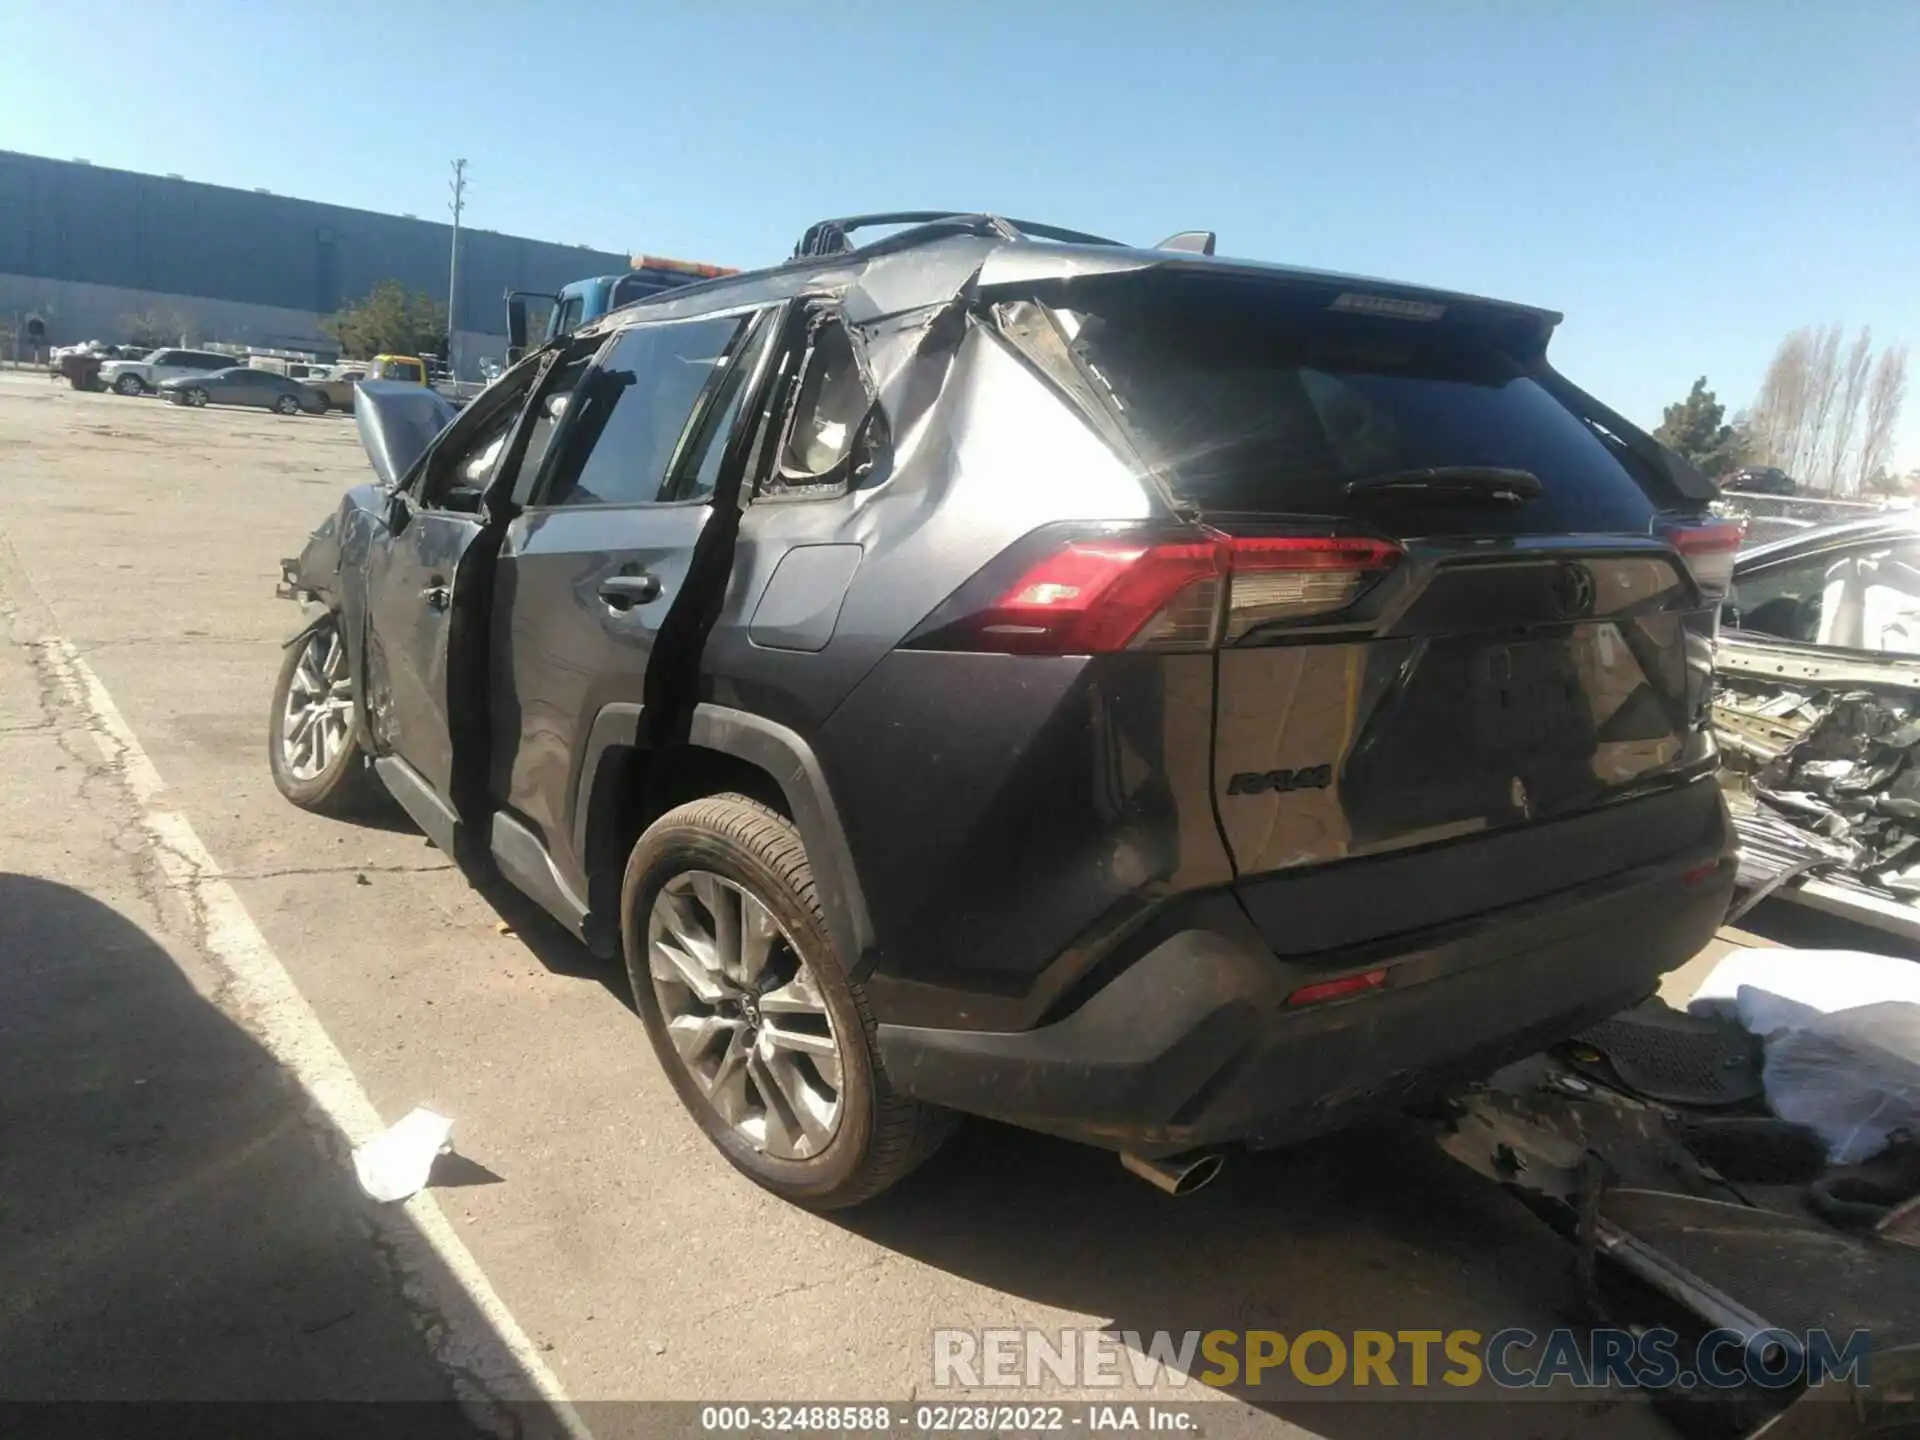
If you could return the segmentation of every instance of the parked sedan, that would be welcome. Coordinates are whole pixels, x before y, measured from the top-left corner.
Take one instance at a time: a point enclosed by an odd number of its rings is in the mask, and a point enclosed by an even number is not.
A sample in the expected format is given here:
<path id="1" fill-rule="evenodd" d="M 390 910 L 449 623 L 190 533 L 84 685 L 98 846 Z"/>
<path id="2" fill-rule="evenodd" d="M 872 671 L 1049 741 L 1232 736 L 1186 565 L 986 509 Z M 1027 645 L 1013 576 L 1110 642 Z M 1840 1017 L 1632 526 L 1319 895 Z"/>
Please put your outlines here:
<path id="1" fill-rule="evenodd" d="M 160 383 L 159 392 L 172 403 L 191 406 L 214 404 L 257 406 L 289 416 L 302 411 L 319 415 L 328 409 L 328 398 L 310 386 L 273 372 L 241 366 L 199 375 L 180 377 Z"/>

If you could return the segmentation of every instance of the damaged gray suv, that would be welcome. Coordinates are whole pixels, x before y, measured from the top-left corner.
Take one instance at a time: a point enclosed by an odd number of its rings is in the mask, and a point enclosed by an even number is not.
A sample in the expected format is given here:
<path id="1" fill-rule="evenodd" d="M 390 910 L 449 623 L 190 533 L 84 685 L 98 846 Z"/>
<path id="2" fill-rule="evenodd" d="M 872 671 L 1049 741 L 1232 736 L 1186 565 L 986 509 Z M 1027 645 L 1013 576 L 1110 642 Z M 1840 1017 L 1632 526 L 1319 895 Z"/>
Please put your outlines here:
<path id="1" fill-rule="evenodd" d="M 732 1164 L 780 1195 L 823 1209 L 873 1197 L 909 1171 L 966 1111 L 1111 1148 L 1170 1190 L 1217 1169 L 1220 1146 L 1276 1146 L 1479 1074 L 1637 1001 L 1713 934 L 1733 875 L 1708 716 L 1713 622 L 1738 533 L 1705 514 L 1706 482 L 1547 364 L 1555 314 L 1463 295 L 1215 258 L 1207 236 L 1145 250 L 987 215 L 921 214 L 822 222 L 788 263 L 643 300 L 527 357 L 456 416 L 420 387 L 364 386 L 357 417 L 380 481 L 351 492 L 288 569 L 284 590 L 322 607 L 289 648 L 272 707 L 270 761 L 283 794 L 313 810 L 346 809 L 374 778 L 462 866 L 499 872 L 604 956 L 623 955 L 645 1030 L 685 1107 Z"/>

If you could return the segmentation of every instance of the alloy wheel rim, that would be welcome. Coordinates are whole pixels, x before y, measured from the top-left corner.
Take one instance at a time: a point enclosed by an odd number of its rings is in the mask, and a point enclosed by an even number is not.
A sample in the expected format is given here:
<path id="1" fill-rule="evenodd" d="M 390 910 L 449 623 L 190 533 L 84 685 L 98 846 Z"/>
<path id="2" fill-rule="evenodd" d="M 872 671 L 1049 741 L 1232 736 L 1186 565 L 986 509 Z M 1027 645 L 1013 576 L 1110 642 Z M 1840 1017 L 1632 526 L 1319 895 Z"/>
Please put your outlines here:
<path id="1" fill-rule="evenodd" d="M 323 773 L 349 744 L 352 723 L 353 691 L 338 627 L 329 625 L 308 636 L 293 675 L 282 717 L 281 744 L 285 766 L 297 779 L 310 780 Z"/>
<path id="2" fill-rule="evenodd" d="M 647 950 L 650 979 L 670 1040 L 682 1065 L 721 1120 L 754 1150 L 779 1159 L 804 1160 L 822 1153 L 837 1131 L 843 1108 L 843 1059 L 836 1028 L 815 980 L 792 939 L 767 906 L 737 883 L 709 871 L 689 870 L 671 877 L 656 895 L 648 920 Z"/>

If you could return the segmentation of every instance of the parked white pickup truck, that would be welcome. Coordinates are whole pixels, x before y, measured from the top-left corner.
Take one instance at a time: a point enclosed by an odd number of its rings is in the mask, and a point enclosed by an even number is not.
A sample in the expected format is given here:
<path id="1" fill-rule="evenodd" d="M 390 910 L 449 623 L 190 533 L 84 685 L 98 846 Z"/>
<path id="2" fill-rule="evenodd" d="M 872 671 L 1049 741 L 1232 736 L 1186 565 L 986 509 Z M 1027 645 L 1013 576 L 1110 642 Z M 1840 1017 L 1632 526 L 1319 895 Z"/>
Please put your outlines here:
<path id="1" fill-rule="evenodd" d="M 160 348 L 139 359 L 110 360 L 101 366 L 99 377 L 103 385 L 121 395 L 130 396 L 152 393 L 166 380 L 224 369 L 245 363 L 244 357 L 220 352 L 177 348 Z"/>

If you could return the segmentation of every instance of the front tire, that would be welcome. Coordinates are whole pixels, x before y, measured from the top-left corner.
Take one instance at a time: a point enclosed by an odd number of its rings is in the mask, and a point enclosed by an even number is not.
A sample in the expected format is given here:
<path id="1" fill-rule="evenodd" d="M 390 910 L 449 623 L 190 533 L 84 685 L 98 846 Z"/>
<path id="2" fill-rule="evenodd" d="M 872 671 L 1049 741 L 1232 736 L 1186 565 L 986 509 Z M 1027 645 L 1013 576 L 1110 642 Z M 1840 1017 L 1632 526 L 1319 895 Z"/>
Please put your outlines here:
<path id="1" fill-rule="evenodd" d="M 301 407 L 298 400 L 293 395 L 282 395 L 275 400 L 272 408 L 278 413 L 284 416 L 292 416 L 299 413 Z"/>
<path id="2" fill-rule="evenodd" d="M 355 728 L 352 677 L 336 616 L 330 615 L 287 646 L 273 692 L 269 732 L 269 763 L 277 790 L 296 806 L 316 813 L 341 814 L 364 806 L 372 791 L 370 771 Z"/>
<path id="3" fill-rule="evenodd" d="M 197 408 L 205 407 L 209 402 L 210 396 L 206 390 L 198 387 L 192 387 L 185 391 L 185 404 Z"/>
<path id="4" fill-rule="evenodd" d="M 650 825 L 631 851 L 622 886 L 622 941 L 635 1001 L 653 1047 L 683 1105 L 726 1159 L 750 1179 L 787 1200 L 817 1210 L 844 1208 L 868 1200 L 895 1184 L 935 1150 L 951 1128 L 952 1114 L 896 1095 L 879 1061 L 869 1006 L 834 950 L 799 834 L 790 821 L 745 795 L 722 794 L 680 806 Z"/>
<path id="5" fill-rule="evenodd" d="M 114 382 L 113 389 L 120 395 L 130 397 L 144 393 L 146 386 L 139 376 L 130 373 L 119 376 Z"/>

